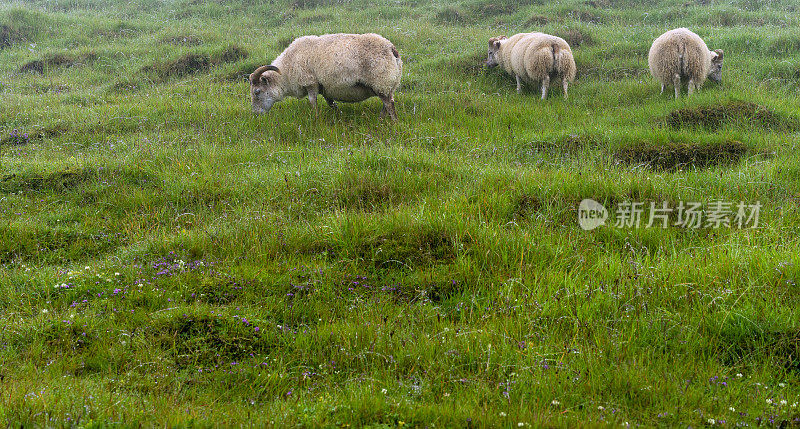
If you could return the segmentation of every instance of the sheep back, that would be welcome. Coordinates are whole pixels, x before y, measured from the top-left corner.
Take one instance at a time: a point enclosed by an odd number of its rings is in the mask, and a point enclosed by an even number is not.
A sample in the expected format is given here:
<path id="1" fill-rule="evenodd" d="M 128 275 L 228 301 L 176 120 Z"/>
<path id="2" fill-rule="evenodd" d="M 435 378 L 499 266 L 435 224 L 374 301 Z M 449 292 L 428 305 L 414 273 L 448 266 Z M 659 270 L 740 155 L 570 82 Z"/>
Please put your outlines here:
<path id="1" fill-rule="evenodd" d="M 514 73 L 512 63 L 512 53 L 517 43 L 530 34 L 531 33 L 519 33 L 512 36 L 508 39 L 502 42 L 499 53 L 498 58 L 499 65 L 507 72 L 512 74 Z"/>
<path id="2" fill-rule="evenodd" d="M 522 60 L 525 70 L 524 76 L 530 81 L 541 81 L 550 76 L 555 76 L 563 78 L 570 82 L 574 81 L 576 73 L 576 65 L 569 44 L 562 38 L 542 33 L 535 33 L 528 38 Z"/>
<path id="3" fill-rule="evenodd" d="M 340 101 L 361 101 L 374 95 L 391 96 L 399 86 L 402 73 L 402 61 L 397 50 L 391 42 L 377 34 L 331 34 L 319 36 L 306 36 L 296 39 L 273 63 L 286 73 L 289 84 L 299 90 L 311 86 L 320 85 L 325 95 L 332 99 Z"/>

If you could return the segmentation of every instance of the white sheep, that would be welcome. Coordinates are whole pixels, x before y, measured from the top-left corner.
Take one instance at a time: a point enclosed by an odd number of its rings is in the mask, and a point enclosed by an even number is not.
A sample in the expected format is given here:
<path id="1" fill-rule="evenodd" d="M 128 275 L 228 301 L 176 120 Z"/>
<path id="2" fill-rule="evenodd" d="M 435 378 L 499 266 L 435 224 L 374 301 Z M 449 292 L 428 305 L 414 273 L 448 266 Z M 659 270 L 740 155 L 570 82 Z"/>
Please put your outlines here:
<path id="1" fill-rule="evenodd" d="M 402 61 L 399 53 L 393 44 L 378 34 L 331 34 L 319 36 L 304 36 L 295 40 L 269 65 L 259 67 L 249 76 L 253 109 L 257 113 L 266 113 L 277 102 L 288 96 L 300 98 L 307 96 L 316 115 L 317 94 L 321 94 L 331 106 L 335 107 L 335 102 L 359 102 L 374 96 L 379 97 L 383 103 L 382 115 L 387 114 L 393 119 L 397 119 L 394 103 L 394 93 L 400 85 L 402 70 Z"/>
<path id="2" fill-rule="evenodd" d="M 504 36 L 494 37 L 489 40 L 488 58 L 486 64 L 491 67 L 500 66 L 516 78 L 517 91 L 521 92 L 523 81 L 530 82 L 541 82 L 541 98 L 546 99 L 548 89 L 552 80 L 560 79 L 564 93 L 564 97 L 568 98 L 568 89 L 569 83 L 574 81 L 576 73 L 576 66 L 570 46 L 565 40 L 559 37 L 537 32 L 535 33 L 520 33 L 508 38 Z"/>
<path id="3" fill-rule="evenodd" d="M 648 59 L 651 74 L 661 82 L 661 93 L 663 94 L 666 85 L 673 85 L 675 92 L 675 99 L 680 97 L 681 81 L 688 81 L 688 94 L 692 95 L 694 91 L 699 90 L 707 78 L 718 83 L 721 79 L 723 60 L 723 50 L 709 51 L 704 41 L 696 34 L 685 28 L 679 28 L 665 33 L 658 37 L 653 43 L 650 49 Z"/>

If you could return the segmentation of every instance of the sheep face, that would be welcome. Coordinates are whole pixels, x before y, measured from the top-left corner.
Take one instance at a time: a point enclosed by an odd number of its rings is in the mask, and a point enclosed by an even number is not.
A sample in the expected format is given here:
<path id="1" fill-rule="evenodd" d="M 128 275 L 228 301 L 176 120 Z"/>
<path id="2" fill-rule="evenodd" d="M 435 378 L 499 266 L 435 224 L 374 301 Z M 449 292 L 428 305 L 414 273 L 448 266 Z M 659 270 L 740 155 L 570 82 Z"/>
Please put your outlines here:
<path id="1" fill-rule="evenodd" d="M 275 68 L 264 71 L 259 69 L 250 76 L 250 85 L 252 106 L 255 113 L 260 114 L 267 113 L 271 108 L 275 102 L 280 101 L 283 97 L 282 87 L 280 85 L 280 72 Z"/>
<path id="2" fill-rule="evenodd" d="M 499 65 L 497 58 L 499 54 L 499 50 L 501 45 L 501 41 L 508 38 L 505 36 L 500 36 L 489 39 L 488 57 L 486 63 L 487 67 L 495 67 Z"/>
<path id="3" fill-rule="evenodd" d="M 715 82 L 720 82 L 721 80 L 723 64 L 723 51 L 720 49 L 710 52 L 711 58 L 711 66 L 708 78 Z"/>

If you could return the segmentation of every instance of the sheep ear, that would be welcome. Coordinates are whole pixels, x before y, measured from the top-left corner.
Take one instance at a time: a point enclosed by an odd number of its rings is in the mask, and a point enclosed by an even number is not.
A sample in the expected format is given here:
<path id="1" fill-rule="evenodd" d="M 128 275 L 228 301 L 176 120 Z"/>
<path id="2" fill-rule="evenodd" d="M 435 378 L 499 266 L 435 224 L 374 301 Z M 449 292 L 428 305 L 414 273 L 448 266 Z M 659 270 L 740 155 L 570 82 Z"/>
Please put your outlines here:
<path id="1" fill-rule="evenodd" d="M 500 40 L 498 40 L 494 42 L 494 47 L 498 49 L 500 48 L 501 44 Z"/>
<path id="2" fill-rule="evenodd" d="M 715 63 L 718 63 L 723 61 L 723 51 L 720 49 L 718 49 L 714 51 L 711 51 L 712 56 L 711 60 Z"/>
<path id="3" fill-rule="evenodd" d="M 718 54 L 717 60 L 719 61 L 721 61 L 723 60 L 724 52 L 722 49 L 718 49 L 714 51 Z"/>
<path id="4" fill-rule="evenodd" d="M 262 75 L 259 80 L 260 80 L 260 83 L 265 84 L 269 83 L 268 82 L 268 78 L 266 76 Z"/>

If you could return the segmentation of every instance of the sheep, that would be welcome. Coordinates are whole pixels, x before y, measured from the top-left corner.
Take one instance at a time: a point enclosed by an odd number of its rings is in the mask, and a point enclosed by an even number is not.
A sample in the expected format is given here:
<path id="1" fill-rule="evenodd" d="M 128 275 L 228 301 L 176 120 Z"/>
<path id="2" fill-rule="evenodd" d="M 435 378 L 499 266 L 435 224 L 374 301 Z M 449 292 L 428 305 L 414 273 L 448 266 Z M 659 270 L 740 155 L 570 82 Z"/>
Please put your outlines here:
<path id="1" fill-rule="evenodd" d="M 723 50 L 710 51 L 702 39 L 696 34 L 685 28 L 679 28 L 667 32 L 655 39 L 649 51 L 648 60 L 651 74 L 661 82 L 662 95 L 667 84 L 673 85 L 675 92 L 675 99 L 679 98 L 682 80 L 688 80 L 688 93 L 690 97 L 695 91 L 700 89 L 707 78 L 718 83 L 721 79 L 723 63 Z"/>
<path id="2" fill-rule="evenodd" d="M 392 43 L 380 35 L 371 34 L 330 34 L 318 36 L 304 36 L 296 39 L 269 65 L 259 67 L 249 76 L 252 106 L 255 113 L 260 114 L 268 112 L 274 104 L 288 96 L 299 98 L 307 96 L 315 115 L 317 114 L 317 97 L 320 93 L 331 107 L 336 107 L 336 102 L 359 102 L 377 95 L 384 104 L 380 115 L 388 114 L 393 121 L 397 119 L 394 98 L 394 93 L 400 85 L 403 64 L 398 51 Z"/>
<path id="3" fill-rule="evenodd" d="M 532 82 L 541 82 L 541 99 L 545 99 L 552 80 L 561 79 L 565 100 L 568 96 L 568 84 L 574 81 L 576 73 L 576 66 L 569 44 L 562 38 L 542 33 L 534 33 L 520 33 L 508 38 L 504 36 L 494 37 L 489 40 L 488 56 L 486 65 L 490 67 L 500 66 L 509 73 L 515 76 L 517 87 L 517 92 L 521 92 L 523 81 Z"/>

